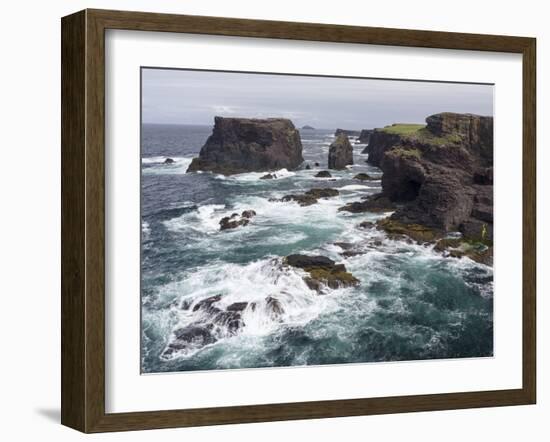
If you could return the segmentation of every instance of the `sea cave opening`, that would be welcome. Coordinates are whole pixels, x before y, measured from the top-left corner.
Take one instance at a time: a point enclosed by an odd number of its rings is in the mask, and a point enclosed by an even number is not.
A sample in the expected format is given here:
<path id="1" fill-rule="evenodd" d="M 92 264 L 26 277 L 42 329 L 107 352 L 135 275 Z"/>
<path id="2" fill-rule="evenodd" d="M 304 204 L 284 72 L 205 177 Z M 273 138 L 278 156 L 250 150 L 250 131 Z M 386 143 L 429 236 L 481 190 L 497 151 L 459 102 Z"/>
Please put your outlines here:
<path id="1" fill-rule="evenodd" d="M 402 186 L 399 199 L 404 202 L 412 201 L 417 198 L 421 187 L 421 183 L 417 181 L 413 180 L 407 180 Z"/>

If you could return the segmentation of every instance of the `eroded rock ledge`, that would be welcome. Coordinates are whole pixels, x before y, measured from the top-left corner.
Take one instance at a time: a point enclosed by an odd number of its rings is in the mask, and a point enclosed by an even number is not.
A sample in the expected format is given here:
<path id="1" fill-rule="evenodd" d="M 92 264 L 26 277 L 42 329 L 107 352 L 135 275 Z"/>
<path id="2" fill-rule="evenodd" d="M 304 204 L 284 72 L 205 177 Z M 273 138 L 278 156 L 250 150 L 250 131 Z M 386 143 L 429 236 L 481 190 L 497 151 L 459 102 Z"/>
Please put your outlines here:
<path id="1" fill-rule="evenodd" d="M 492 241 L 493 223 L 493 118 L 469 114 L 442 113 L 427 117 L 426 125 L 408 124 L 398 124 L 375 130 L 366 149 L 369 155 L 368 162 L 381 168 L 383 172 L 382 181 L 383 193 L 390 201 L 403 205 L 391 216 L 392 220 L 405 224 L 420 225 L 445 232 L 459 229 L 467 240 Z"/>

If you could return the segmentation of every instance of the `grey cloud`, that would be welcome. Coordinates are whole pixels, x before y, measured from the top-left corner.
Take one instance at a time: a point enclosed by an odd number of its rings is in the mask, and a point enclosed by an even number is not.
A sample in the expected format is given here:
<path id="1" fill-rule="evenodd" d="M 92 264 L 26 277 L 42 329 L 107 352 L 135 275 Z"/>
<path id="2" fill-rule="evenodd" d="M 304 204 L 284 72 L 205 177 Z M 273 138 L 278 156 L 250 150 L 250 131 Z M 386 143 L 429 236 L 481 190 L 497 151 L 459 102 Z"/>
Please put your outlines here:
<path id="1" fill-rule="evenodd" d="M 190 124 L 212 124 L 214 115 L 264 118 L 269 117 L 290 117 L 298 127 L 308 123 L 321 128 L 343 127 L 353 129 L 378 127 L 397 122 L 423 122 L 426 116 L 443 111 L 475 113 L 485 115 L 493 115 L 493 86 L 487 85 L 342 78 L 198 71 L 179 70 L 144 69 L 142 73 L 142 106 L 143 122 L 150 123 Z"/>

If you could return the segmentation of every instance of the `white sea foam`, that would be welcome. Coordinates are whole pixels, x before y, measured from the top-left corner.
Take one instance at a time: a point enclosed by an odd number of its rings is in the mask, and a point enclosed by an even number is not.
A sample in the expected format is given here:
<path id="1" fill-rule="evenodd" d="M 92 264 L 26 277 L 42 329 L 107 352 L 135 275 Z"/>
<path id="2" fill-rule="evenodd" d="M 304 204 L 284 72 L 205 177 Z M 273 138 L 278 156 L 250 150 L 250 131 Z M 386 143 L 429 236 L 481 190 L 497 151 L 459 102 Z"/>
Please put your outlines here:
<path id="1" fill-rule="evenodd" d="M 223 311 L 232 304 L 239 302 L 249 303 L 241 315 L 245 326 L 238 332 L 245 336 L 263 336 L 271 334 L 274 330 L 282 325 L 304 325 L 321 314 L 338 308 L 338 296 L 320 296 L 306 285 L 303 279 L 305 273 L 301 270 L 282 265 L 280 259 L 268 258 L 242 265 L 219 262 L 188 272 L 180 282 L 169 284 L 164 290 L 172 294 L 179 291 L 180 300 L 190 306 L 188 310 L 176 309 L 171 312 L 179 318 L 174 328 L 184 327 L 191 324 L 205 323 L 212 320 L 208 312 L 201 310 L 193 311 L 193 307 L 200 301 L 214 295 L 221 294 L 221 300 L 214 305 Z M 230 331 L 222 329 L 216 331 L 218 339 L 231 337 Z M 276 299 L 281 308 L 281 312 L 277 314 L 270 305 L 270 299 Z M 200 349 L 191 353 L 187 351 L 171 356 L 189 356 Z M 339 292 L 345 293 L 347 289 L 340 289 Z M 330 292 L 338 292 L 334 290 L 326 289 Z"/>
<path id="2" fill-rule="evenodd" d="M 142 167 L 142 173 L 145 174 L 159 175 L 168 174 L 185 174 L 193 158 L 185 157 L 174 157 L 157 156 L 151 157 L 142 158 L 142 164 L 148 167 Z M 165 162 L 167 158 L 171 158 L 175 162 L 167 165 Z"/>
<path id="3" fill-rule="evenodd" d="M 180 216 L 163 222 L 163 223 L 168 230 L 177 232 L 189 229 L 207 233 L 219 231 L 219 221 L 225 214 L 225 205 L 210 204 L 208 205 L 200 206 L 198 209 L 184 214 Z"/>
<path id="4" fill-rule="evenodd" d="M 358 190 L 362 190 L 369 189 L 370 187 L 366 185 L 354 184 L 352 185 L 347 185 L 339 188 L 339 190 L 353 191 Z"/>
<path id="5" fill-rule="evenodd" d="M 143 239 L 147 239 L 149 238 L 151 233 L 150 224 L 144 221 L 142 221 L 141 225 L 141 229 L 143 237 Z"/>
<path id="6" fill-rule="evenodd" d="M 296 172 L 289 171 L 285 168 L 279 170 L 270 172 L 252 172 L 232 175 L 230 176 L 217 175 L 216 178 L 220 179 L 237 181 L 238 182 L 254 182 L 258 181 L 263 183 L 267 183 L 272 180 L 261 180 L 261 176 L 262 177 L 269 173 L 277 177 L 273 179 L 282 179 L 291 177 L 296 175 Z"/>

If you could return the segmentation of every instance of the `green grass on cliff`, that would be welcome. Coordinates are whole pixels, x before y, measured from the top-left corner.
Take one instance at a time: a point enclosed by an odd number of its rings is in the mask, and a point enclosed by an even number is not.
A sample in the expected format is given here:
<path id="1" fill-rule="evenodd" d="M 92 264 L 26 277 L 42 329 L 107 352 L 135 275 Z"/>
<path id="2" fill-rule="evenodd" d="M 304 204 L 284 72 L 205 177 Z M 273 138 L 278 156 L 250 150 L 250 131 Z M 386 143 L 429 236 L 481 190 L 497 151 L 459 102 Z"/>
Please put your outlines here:
<path id="1" fill-rule="evenodd" d="M 405 124 L 397 123 L 383 128 L 380 130 L 386 133 L 400 135 L 411 135 L 426 127 L 426 125 L 422 124 Z"/>
<path id="2" fill-rule="evenodd" d="M 420 124 L 407 124 L 397 123 L 380 129 L 382 132 L 390 134 L 398 135 L 406 139 L 417 141 L 429 145 L 436 146 L 460 144 L 462 140 L 458 134 L 449 134 L 442 137 L 436 136 L 427 129 L 426 125 Z"/>

